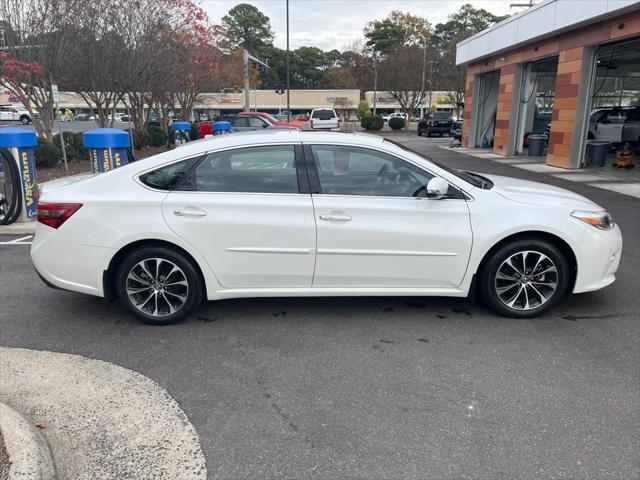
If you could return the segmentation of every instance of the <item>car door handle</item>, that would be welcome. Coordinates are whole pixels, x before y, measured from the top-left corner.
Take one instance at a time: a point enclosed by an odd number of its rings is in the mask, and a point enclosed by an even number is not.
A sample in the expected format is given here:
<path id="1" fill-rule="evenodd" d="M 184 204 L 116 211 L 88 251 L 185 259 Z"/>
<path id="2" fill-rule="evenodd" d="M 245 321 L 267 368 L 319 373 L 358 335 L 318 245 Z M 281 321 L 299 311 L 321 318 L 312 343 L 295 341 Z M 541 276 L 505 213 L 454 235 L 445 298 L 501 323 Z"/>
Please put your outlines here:
<path id="1" fill-rule="evenodd" d="M 187 217 L 191 216 L 192 217 L 202 217 L 207 215 L 206 211 L 199 208 L 193 207 L 187 207 L 178 210 L 174 210 L 174 215 L 178 216 Z"/>
<path id="2" fill-rule="evenodd" d="M 323 214 L 319 215 L 320 220 L 326 221 L 339 222 L 346 222 L 352 220 L 352 217 L 348 215 L 332 214 Z"/>

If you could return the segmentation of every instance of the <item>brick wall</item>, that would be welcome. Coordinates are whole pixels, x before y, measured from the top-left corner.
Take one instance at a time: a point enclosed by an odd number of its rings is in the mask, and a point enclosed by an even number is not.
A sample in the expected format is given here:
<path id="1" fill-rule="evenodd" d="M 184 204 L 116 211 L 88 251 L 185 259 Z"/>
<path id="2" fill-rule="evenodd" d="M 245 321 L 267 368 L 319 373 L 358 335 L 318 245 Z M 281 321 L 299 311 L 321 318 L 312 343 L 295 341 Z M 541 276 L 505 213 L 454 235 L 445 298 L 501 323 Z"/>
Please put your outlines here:
<path id="1" fill-rule="evenodd" d="M 468 72 L 466 80 L 465 101 L 465 106 L 463 114 L 463 123 L 462 146 L 467 147 L 469 146 L 469 127 L 471 119 L 472 105 L 472 97 L 474 76 L 472 72 Z"/>
<path id="2" fill-rule="evenodd" d="M 553 107 L 547 157 L 547 163 L 554 166 L 569 168 L 570 164 L 570 153 L 577 102 L 577 98 L 584 47 L 580 46 L 566 50 L 560 51 L 556 80 L 556 89 Z"/>
<path id="3" fill-rule="evenodd" d="M 511 108 L 515 65 L 511 64 L 500 68 L 500 78 L 498 91 L 497 108 L 493 152 L 497 154 L 505 154 L 505 150 L 508 142 L 509 132 L 509 123 Z"/>

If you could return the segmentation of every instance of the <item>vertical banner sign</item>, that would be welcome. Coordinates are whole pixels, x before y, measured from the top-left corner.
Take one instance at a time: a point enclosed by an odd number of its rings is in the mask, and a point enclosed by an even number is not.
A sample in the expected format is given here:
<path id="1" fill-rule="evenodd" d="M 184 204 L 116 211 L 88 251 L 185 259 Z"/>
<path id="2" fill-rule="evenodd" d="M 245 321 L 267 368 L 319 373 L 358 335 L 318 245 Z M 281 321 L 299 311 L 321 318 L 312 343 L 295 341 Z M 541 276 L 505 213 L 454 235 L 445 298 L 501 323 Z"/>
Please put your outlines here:
<path id="1" fill-rule="evenodd" d="M 103 172 L 107 172 L 111 170 L 111 166 L 110 149 L 104 149 L 103 152 Z"/>
<path id="2" fill-rule="evenodd" d="M 92 171 L 93 173 L 97 173 L 101 170 L 99 170 L 98 153 L 96 149 L 91 149 L 91 153 Z"/>
<path id="3" fill-rule="evenodd" d="M 24 204 L 25 211 L 28 218 L 35 218 L 37 214 L 38 189 L 36 179 L 35 161 L 32 147 L 25 147 L 27 148 L 18 147 L 17 149 L 21 173 Z"/>

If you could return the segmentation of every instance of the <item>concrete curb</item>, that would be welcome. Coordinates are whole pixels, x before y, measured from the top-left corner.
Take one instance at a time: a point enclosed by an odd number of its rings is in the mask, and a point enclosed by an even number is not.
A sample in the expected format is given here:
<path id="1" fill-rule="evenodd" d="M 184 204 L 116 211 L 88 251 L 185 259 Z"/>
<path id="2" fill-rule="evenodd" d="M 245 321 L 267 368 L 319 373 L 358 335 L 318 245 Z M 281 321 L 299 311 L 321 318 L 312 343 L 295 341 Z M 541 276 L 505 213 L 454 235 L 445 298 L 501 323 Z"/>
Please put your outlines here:
<path id="1" fill-rule="evenodd" d="M 0 428 L 3 434 L 6 449 L 11 463 L 9 469 L 8 480 L 55 480 L 55 470 L 50 450 L 46 441 L 36 428 L 14 409 L 5 403 L 0 402 Z"/>
<path id="2" fill-rule="evenodd" d="M 114 364 L 77 355 L 15 348 L 0 347 L 0 399 L 20 409 L 21 413 L 32 425 L 40 421 L 47 427 L 39 433 L 47 440 L 55 466 L 55 473 L 60 478 L 79 480 L 108 479 L 205 480 L 207 475 L 204 455 L 201 448 L 197 432 L 180 406 L 163 387 L 142 374 Z"/>
<path id="3" fill-rule="evenodd" d="M 36 221 L 25 223 L 14 223 L 10 225 L 0 225 L 0 235 L 31 235 L 35 234 Z"/>

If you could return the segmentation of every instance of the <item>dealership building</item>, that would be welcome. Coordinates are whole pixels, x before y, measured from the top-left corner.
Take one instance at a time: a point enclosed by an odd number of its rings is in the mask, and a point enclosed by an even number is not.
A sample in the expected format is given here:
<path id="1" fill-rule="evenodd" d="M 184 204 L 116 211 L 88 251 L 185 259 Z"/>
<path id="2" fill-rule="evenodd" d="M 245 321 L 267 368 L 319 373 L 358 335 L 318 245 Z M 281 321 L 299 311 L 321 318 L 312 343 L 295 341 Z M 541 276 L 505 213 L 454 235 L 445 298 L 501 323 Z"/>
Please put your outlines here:
<path id="1" fill-rule="evenodd" d="M 585 167 L 586 152 L 594 147 L 590 142 L 607 140 L 613 148 L 620 148 L 625 142 L 640 143 L 640 0 L 545 0 L 457 44 L 457 64 L 467 66 L 463 136 L 463 146 L 471 148 L 489 148 L 495 154 L 509 156 L 528 154 L 529 135 L 541 134 L 546 141 L 545 162 L 550 165 L 570 169 Z"/>

